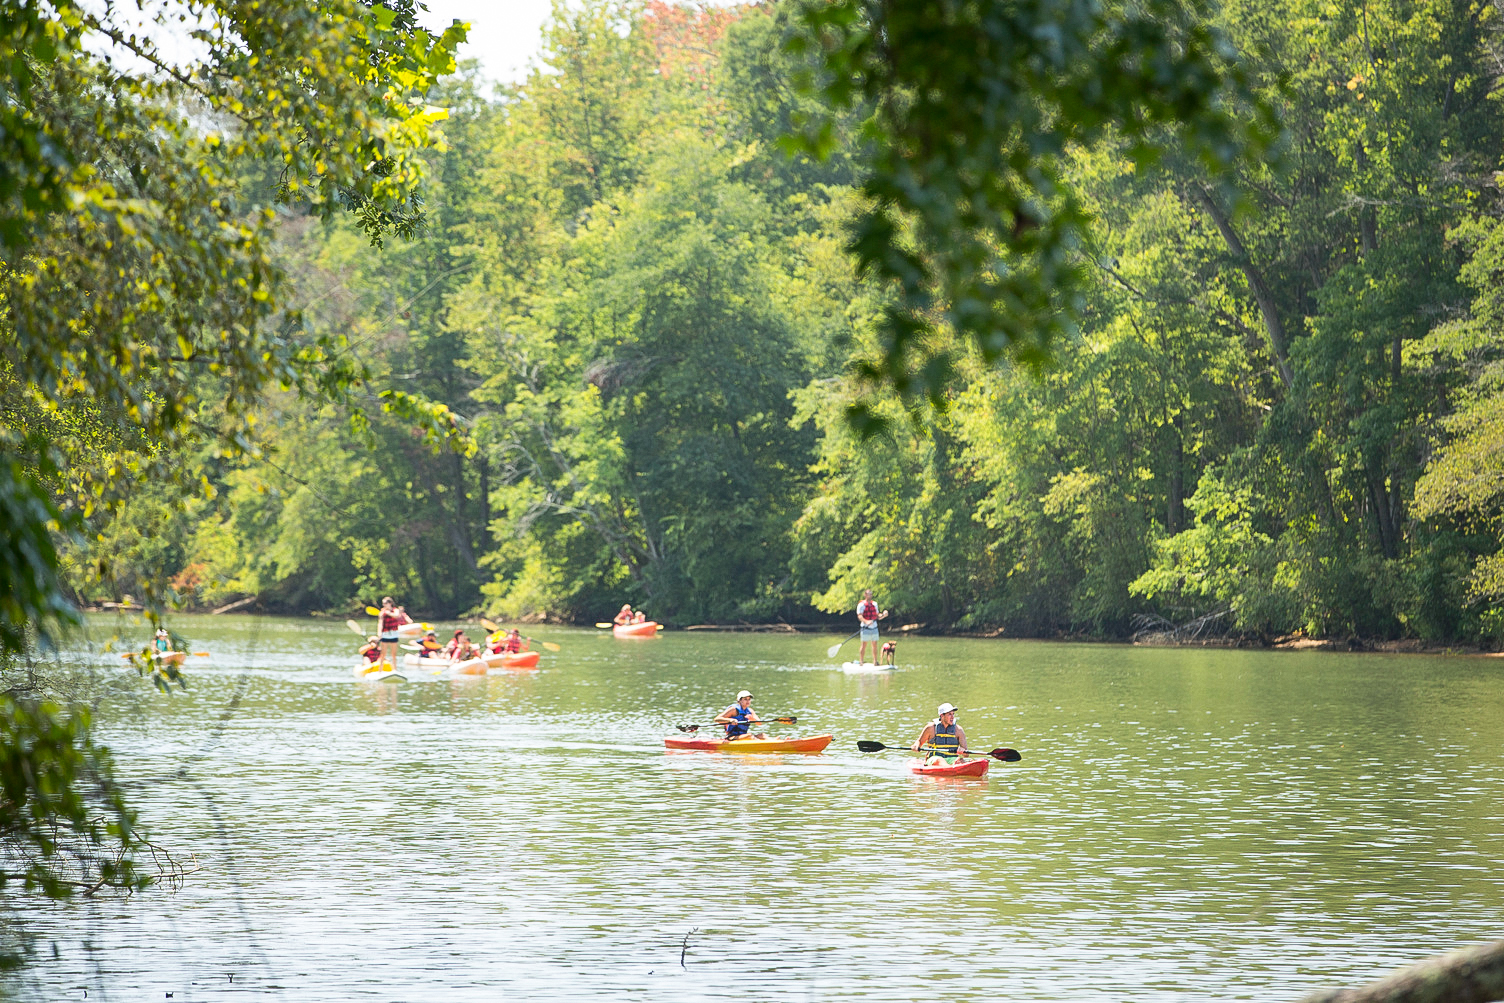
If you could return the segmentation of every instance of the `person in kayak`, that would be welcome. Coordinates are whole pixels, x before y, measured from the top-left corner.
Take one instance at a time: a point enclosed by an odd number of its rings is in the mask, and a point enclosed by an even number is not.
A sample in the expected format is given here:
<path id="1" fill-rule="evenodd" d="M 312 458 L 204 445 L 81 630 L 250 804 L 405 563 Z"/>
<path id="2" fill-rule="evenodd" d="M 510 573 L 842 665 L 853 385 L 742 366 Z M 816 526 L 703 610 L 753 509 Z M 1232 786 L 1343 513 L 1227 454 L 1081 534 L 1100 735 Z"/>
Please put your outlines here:
<path id="1" fill-rule="evenodd" d="M 633 623 L 633 612 L 630 604 L 624 604 L 618 614 L 613 619 L 613 623 L 618 626 Z"/>
<path id="2" fill-rule="evenodd" d="M 171 653 L 173 649 L 169 631 L 165 628 L 159 628 L 155 633 L 153 643 L 155 651 L 160 654 Z"/>
<path id="3" fill-rule="evenodd" d="M 729 740 L 750 737 L 750 724 L 762 721 L 751 708 L 753 697 L 749 691 L 743 690 L 738 693 L 736 701 L 714 719 L 714 723 L 725 726 L 725 737 Z"/>
<path id="4" fill-rule="evenodd" d="M 435 631 L 429 629 L 419 641 L 419 657 L 424 658 L 434 657 L 442 651 L 442 646 L 437 640 Z"/>
<path id="5" fill-rule="evenodd" d="M 382 597 L 380 611 L 378 615 L 379 625 L 379 640 L 381 648 L 381 661 L 390 663 L 395 669 L 399 638 L 399 629 L 402 625 L 411 621 L 402 608 L 395 605 L 391 596 Z"/>
<path id="6" fill-rule="evenodd" d="M 872 589 L 864 589 L 863 598 L 858 604 L 856 612 L 859 621 L 860 641 L 858 663 L 866 663 L 866 650 L 869 643 L 872 647 L 872 659 L 875 664 L 880 656 L 878 621 L 888 616 L 888 611 L 884 610 L 880 611 L 873 599 Z"/>
<path id="7" fill-rule="evenodd" d="M 634 624 L 638 624 L 645 623 L 647 620 L 645 613 L 640 610 L 634 612 L 633 617 L 631 622 Z"/>
<path id="8" fill-rule="evenodd" d="M 500 650 L 504 653 L 511 654 L 521 653 L 525 648 L 519 629 L 513 628 L 505 635 L 502 641 Z"/>
<path id="9" fill-rule="evenodd" d="M 359 649 L 358 653 L 368 665 L 375 665 L 381 658 L 381 647 L 378 636 L 372 635 L 367 638 L 367 643 Z"/>
<path id="10" fill-rule="evenodd" d="M 964 731 L 956 722 L 956 709 L 951 703 L 942 703 L 937 709 L 938 717 L 924 728 L 912 746 L 913 751 L 928 751 L 932 753 L 923 761 L 926 766 L 945 765 L 958 758 L 964 758 L 967 754 L 967 745 Z"/>

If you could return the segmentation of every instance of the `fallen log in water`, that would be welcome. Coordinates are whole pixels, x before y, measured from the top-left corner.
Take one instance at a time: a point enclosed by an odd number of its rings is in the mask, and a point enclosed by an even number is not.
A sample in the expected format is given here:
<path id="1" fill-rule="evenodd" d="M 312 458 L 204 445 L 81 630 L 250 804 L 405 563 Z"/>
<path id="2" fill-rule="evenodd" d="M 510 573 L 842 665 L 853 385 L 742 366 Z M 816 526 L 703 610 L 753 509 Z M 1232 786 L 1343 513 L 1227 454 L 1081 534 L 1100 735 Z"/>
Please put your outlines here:
<path id="1" fill-rule="evenodd" d="M 1504 999 L 1504 939 L 1455 951 L 1418 963 L 1359 989 L 1326 990 L 1304 997 L 1297 1003 L 1493 1003 Z"/>

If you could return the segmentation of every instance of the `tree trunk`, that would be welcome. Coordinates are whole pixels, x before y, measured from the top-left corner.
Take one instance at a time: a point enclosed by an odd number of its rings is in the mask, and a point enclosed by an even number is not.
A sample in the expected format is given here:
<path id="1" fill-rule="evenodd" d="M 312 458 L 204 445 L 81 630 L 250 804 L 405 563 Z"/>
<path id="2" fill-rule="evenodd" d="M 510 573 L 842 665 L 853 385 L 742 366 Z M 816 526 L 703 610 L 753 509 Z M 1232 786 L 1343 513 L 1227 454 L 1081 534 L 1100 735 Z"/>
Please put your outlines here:
<path id="1" fill-rule="evenodd" d="M 1504 939 L 1463 949 L 1421 962 L 1359 989 L 1325 990 L 1304 997 L 1297 1003 L 1493 1003 L 1504 999 Z"/>
<path id="2" fill-rule="evenodd" d="M 1193 185 L 1194 192 L 1221 234 L 1229 250 L 1248 282 L 1261 314 L 1279 374 L 1286 390 L 1293 386 L 1293 372 L 1290 365 L 1282 322 L 1273 295 L 1260 271 L 1252 260 L 1226 215 L 1205 186 Z"/>
<path id="3" fill-rule="evenodd" d="M 1176 535 L 1184 529 L 1184 447 L 1183 412 L 1177 412 L 1171 427 L 1170 463 L 1166 520 L 1166 530 L 1169 535 Z"/>

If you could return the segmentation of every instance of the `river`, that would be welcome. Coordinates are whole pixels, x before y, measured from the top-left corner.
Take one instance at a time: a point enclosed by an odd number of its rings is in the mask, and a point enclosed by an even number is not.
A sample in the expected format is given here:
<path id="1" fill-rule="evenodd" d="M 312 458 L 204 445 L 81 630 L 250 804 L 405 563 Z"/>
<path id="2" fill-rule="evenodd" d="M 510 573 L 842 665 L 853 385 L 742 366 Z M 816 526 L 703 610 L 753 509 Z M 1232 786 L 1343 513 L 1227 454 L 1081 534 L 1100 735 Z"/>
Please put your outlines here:
<path id="1" fill-rule="evenodd" d="M 1363 983 L 1395 966 L 1504 933 L 1504 662 L 1495 659 L 1159 648 L 905 637 L 893 673 L 847 674 L 824 651 L 838 636 L 673 632 L 652 640 L 614 640 L 607 631 L 536 627 L 533 634 L 563 646 L 536 671 L 451 680 L 412 670 L 405 684 L 359 683 L 351 674 L 357 640 L 340 621 L 225 616 L 174 621 L 210 658 L 189 659 L 189 691 L 161 697 L 134 682 L 99 708 L 100 728 L 153 840 L 199 867 L 179 890 L 27 910 L 41 947 L 33 964 L 0 980 L 7 999 L 233 1000 L 638 1000 L 1089 1001 L 1290 1000 L 1316 988 Z M 742 756 L 664 751 L 676 725 L 708 721 L 746 687 L 762 716 L 798 715 L 774 735 L 835 733 L 823 756 Z M 975 781 L 915 778 L 902 752 L 858 753 L 858 738 L 906 745 L 943 700 L 956 703 L 973 748 L 1016 747 L 1024 758 Z M 116 674 L 120 659 L 98 649 L 120 621 L 95 615 L 69 658 Z"/>

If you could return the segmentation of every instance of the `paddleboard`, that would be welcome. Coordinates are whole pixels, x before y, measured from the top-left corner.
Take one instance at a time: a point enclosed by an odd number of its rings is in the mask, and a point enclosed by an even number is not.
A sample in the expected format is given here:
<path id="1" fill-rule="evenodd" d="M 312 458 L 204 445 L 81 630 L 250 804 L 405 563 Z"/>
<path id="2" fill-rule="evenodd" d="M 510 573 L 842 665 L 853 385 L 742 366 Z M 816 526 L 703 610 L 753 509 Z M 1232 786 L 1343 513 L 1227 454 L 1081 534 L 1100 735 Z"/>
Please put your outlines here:
<path id="1" fill-rule="evenodd" d="M 895 670 L 897 666 L 871 663 L 849 661 L 842 664 L 842 670 L 848 673 L 881 673 Z"/>
<path id="2" fill-rule="evenodd" d="M 403 682 L 407 679 L 388 665 L 377 663 L 373 666 L 363 662 L 354 666 L 354 674 L 360 681 L 377 682 Z"/>

